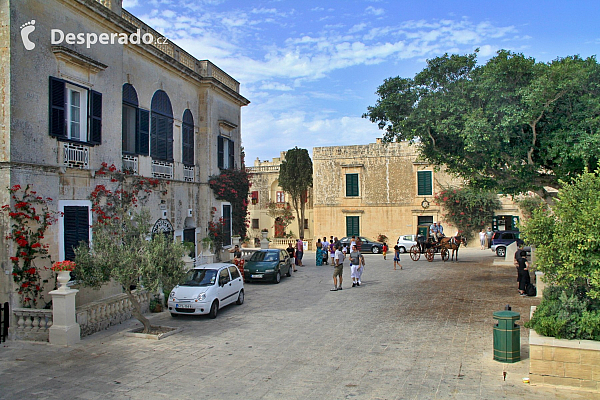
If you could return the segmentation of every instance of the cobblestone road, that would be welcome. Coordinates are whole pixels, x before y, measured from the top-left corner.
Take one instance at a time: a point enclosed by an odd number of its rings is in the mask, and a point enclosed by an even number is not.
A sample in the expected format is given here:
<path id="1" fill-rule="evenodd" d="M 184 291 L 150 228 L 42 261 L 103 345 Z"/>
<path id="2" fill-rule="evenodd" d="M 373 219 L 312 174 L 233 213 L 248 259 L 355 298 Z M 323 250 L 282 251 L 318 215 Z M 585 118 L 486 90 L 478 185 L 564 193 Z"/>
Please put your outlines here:
<path id="1" fill-rule="evenodd" d="M 494 266 L 492 252 L 461 248 L 460 262 L 443 262 L 437 257 L 431 264 L 425 261 L 413 262 L 405 254 L 401 261 L 406 269 L 393 271 L 391 258 L 384 262 L 381 255 L 366 255 L 367 264 L 362 287 L 352 289 L 348 266 L 344 271 L 344 291 L 332 292 L 332 268 L 328 266 L 315 267 L 313 253 L 306 253 L 306 266 L 279 284 L 246 284 L 246 304 L 224 308 L 216 320 L 183 316 L 174 320 L 166 312 L 152 316 L 153 324 L 184 327 L 183 331 L 158 342 L 123 336 L 123 332 L 136 323 L 130 322 L 84 339 L 80 344 L 67 348 L 13 341 L 0 348 L 0 399 L 107 399 L 365 399 L 518 399 L 591 398 L 590 394 L 523 384 L 522 379 L 528 372 L 527 329 L 522 329 L 522 361 L 514 364 L 499 363 L 492 360 L 492 313 L 509 304 L 526 319 L 531 305 L 539 304 L 537 298 L 522 298 L 517 295 L 514 268 L 510 266 Z"/>

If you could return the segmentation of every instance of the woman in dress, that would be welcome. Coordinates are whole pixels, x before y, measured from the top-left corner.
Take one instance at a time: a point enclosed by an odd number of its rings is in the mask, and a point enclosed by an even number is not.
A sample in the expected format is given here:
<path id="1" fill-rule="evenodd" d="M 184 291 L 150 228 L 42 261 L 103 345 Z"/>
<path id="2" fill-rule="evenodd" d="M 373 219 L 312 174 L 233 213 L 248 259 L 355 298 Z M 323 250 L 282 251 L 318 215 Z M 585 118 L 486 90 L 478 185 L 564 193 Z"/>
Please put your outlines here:
<path id="1" fill-rule="evenodd" d="M 530 277 L 528 268 L 529 264 L 526 259 L 526 252 L 521 250 L 520 256 L 517 260 L 518 266 L 517 265 L 518 275 L 517 279 L 518 283 L 518 291 L 521 296 L 525 296 L 527 287 L 530 283 Z"/>
<path id="2" fill-rule="evenodd" d="M 323 247 L 320 237 L 317 241 L 316 246 L 316 266 L 322 266 L 323 264 Z"/>

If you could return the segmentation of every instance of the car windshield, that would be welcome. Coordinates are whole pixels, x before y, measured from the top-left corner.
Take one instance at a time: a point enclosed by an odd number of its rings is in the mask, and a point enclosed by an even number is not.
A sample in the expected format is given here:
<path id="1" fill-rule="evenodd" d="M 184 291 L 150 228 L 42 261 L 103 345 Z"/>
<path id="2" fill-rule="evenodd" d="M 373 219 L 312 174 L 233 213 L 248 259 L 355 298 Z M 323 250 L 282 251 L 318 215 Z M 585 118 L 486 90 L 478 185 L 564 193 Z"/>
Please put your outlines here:
<path id="1" fill-rule="evenodd" d="M 217 271 L 212 269 L 195 269 L 188 271 L 185 281 L 181 286 L 211 286 L 215 284 L 217 275 Z"/>
<path id="2" fill-rule="evenodd" d="M 250 261 L 262 262 L 263 261 L 278 261 L 277 252 L 256 251 L 258 252 L 253 253 L 250 259 Z"/>

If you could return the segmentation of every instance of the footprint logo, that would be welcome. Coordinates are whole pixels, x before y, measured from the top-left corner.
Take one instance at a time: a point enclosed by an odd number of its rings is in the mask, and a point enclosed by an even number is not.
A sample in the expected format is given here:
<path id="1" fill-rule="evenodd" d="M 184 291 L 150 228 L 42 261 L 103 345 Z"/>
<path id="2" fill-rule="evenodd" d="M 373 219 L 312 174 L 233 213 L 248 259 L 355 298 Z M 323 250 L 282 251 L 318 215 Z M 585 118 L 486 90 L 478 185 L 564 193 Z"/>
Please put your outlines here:
<path id="1" fill-rule="evenodd" d="M 24 24 L 20 27 L 21 31 L 21 35 L 24 46 L 27 50 L 33 50 L 35 47 L 35 43 L 34 43 L 29 39 L 29 35 L 36 29 L 35 24 L 35 20 L 31 20 L 31 21 Z"/>

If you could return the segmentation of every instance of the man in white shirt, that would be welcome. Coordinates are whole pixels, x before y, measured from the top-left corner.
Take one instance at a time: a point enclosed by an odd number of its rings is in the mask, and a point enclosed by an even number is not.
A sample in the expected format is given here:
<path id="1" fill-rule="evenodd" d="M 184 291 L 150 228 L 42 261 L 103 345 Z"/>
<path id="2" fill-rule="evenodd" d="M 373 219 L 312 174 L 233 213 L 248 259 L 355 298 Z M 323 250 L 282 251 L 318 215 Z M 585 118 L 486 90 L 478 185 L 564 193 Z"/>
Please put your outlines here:
<path id="1" fill-rule="evenodd" d="M 341 250 L 339 244 L 335 251 L 334 262 L 334 266 L 333 279 L 334 287 L 330 290 L 333 291 L 342 290 L 342 286 L 343 264 L 345 257 L 344 253 Z M 339 287 L 338 284 L 338 276 L 339 278 Z"/>

